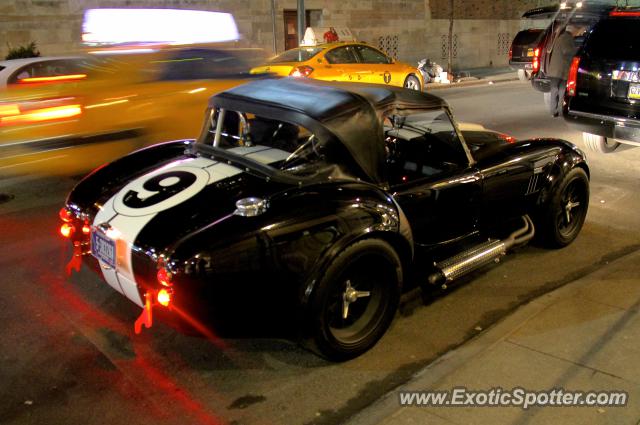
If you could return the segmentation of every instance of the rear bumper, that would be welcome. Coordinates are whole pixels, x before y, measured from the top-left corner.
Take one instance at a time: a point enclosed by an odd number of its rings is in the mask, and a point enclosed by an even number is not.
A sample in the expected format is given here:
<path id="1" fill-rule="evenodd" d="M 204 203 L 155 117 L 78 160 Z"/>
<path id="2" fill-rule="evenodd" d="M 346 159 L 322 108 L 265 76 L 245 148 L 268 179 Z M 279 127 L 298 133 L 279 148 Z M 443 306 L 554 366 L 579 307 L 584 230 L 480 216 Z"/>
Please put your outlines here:
<path id="1" fill-rule="evenodd" d="M 533 66 L 531 61 L 524 61 L 510 60 L 509 63 L 510 67 L 514 69 L 523 69 L 528 71 L 532 71 Z"/>
<path id="2" fill-rule="evenodd" d="M 545 93 L 550 91 L 550 80 L 547 78 L 540 77 L 538 76 L 534 76 L 531 81 L 532 83 L 532 87 L 536 90 Z"/>
<path id="3" fill-rule="evenodd" d="M 581 131 L 623 141 L 631 142 L 635 144 L 640 143 L 640 120 L 621 117 L 604 115 L 573 110 L 567 108 L 564 117 L 568 124 Z"/>

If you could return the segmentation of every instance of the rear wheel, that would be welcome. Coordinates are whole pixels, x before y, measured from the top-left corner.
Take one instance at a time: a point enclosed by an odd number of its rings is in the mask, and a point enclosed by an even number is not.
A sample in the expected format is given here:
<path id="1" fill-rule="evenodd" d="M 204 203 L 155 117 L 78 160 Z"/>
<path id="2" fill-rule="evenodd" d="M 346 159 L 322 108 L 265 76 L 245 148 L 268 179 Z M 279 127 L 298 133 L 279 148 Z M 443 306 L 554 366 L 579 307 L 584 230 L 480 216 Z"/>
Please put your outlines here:
<path id="1" fill-rule="evenodd" d="M 529 81 L 531 78 L 531 71 L 528 71 L 524 69 L 519 69 L 518 68 L 517 73 L 519 80 L 524 81 Z"/>
<path id="2" fill-rule="evenodd" d="M 610 153 L 616 150 L 621 144 L 612 139 L 606 137 L 593 134 L 589 133 L 583 133 L 583 140 L 587 148 L 593 151 L 601 153 Z"/>
<path id="3" fill-rule="evenodd" d="M 406 79 L 404 83 L 404 87 L 408 89 L 414 90 L 421 91 L 421 87 L 420 80 L 414 75 L 409 75 Z"/>
<path id="4" fill-rule="evenodd" d="M 340 361 L 356 357 L 371 348 L 385 333 L 395 314 L 399 302 L 402 276 L 400 259 L 391 246 L 382 240 L 368 239 L 349 246 L 332 262 L 317 288 L 312 303 L 312 331 L 315 344 L 321 354 L 332 360 Z"/>
<path id="5" fill-rule="evenodd" d="M 550 247 L 558 248 L 566 246 L 573 242 L 579 233 L 584 223 L 588 209 L 589 195 L 589 182 L 586 172 L 580 168 L 575 168 L 566 174 L 551 196 L 550 201 L 542 212 L 540 218 L 536 224 L 540 237 L 544 243 Z"/>

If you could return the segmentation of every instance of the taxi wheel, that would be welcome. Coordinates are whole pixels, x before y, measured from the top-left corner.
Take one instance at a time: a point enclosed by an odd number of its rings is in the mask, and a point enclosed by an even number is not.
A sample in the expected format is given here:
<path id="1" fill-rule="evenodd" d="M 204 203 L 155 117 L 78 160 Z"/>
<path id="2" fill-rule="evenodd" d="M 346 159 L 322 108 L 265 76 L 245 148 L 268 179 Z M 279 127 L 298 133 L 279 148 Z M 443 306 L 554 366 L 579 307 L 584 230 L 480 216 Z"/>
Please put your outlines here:
<path id="1" fill-rule="evenodd" d="M 405 80 L 404 84 L 404 88 L 410 89 L 413 90 L 421 91 L 421 87 L 420 80 L 414 75 L 409 75 Z"/>

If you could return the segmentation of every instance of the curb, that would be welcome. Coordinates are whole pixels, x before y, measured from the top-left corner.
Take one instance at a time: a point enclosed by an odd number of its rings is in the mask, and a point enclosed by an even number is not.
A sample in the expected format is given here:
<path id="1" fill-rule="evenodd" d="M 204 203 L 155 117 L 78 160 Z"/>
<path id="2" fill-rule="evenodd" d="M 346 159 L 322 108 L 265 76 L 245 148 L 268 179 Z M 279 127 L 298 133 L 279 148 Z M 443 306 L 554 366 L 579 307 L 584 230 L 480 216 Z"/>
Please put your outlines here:
<path id="1" fill-rule="evenodd" d="M 501 343 L 545 310 L 560 301 L 567 298 L 580 291 L 582 281 L 589 276 L 602 271 L 606 267 L 601 267 L 549 292 L 531 300 L 458 347 L 444 354 L 416 373 L 410 380 L 387 393 L 376 401 L 347 420 L 344 425 L 378 425 L 402 409 L 398 400 L 398 393 L 402 391 L 423 391 L 435 387 L 448 376 L 463 368 L 472 359 Z M 619 257 L 604 264 L 611 265 L 632 255 L 637 255 L 640 248 L 636 247 L 629 252 L 624 252 Z"/>
<path id="2" fill-rule="evenodd" d="M 459 87 L 476 86 L 486 84 L 498 84 L 502 83 L 515 81 L 519 81 L 518 76 L 514 77 L 510 77 L 505 79 L 489 79 L 491 78 L 484 79 L 480 79 L 473 81 L 467 81 L 455 83 L 446 84 L 434 83 L 428 83 L 425 87 L 425 91 L 437 90 L 448 89 Z"/>

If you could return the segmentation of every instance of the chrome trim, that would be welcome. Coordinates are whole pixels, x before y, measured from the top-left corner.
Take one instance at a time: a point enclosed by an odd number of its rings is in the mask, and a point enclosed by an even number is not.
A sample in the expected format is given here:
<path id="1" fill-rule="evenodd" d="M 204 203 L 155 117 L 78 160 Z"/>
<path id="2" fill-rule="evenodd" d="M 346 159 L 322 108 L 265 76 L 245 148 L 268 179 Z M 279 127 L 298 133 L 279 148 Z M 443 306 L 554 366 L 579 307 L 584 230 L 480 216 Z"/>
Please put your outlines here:
<path id="1" fill-rule="evenodd" d="M 236 209 L 233 214 L 236 215 L 246 217 L 252 217 L 257 216 L 264 213 L 268 209 L 268 204 L 266 200 L 260 198 L 254 197 L 250 197 L 241 199 L 236 202 Z"/>
<path id="2" fill-rule="evenodd" d="M 515 231 L 504 240 L 498 240 L 490 239 L 485 243 L 478 245 L 449 258 L 434 264 L 436 271 L 428 277 L 429 284 L 441 284 L 446 286 L 446 283 L 456 279 L 493 261 L 498 262 L 500 257 L 504 256 L 509 249 L 527 242 L 533 238 L 535 234 L 535 229 L 532 220 L 526 215 L 522 217 L 524 223 L 523 227 Z"/>

